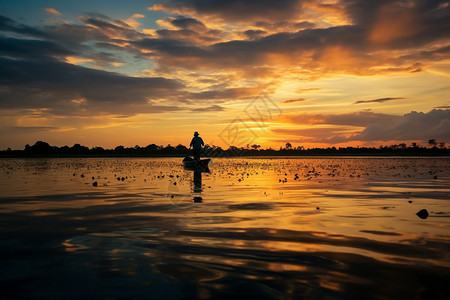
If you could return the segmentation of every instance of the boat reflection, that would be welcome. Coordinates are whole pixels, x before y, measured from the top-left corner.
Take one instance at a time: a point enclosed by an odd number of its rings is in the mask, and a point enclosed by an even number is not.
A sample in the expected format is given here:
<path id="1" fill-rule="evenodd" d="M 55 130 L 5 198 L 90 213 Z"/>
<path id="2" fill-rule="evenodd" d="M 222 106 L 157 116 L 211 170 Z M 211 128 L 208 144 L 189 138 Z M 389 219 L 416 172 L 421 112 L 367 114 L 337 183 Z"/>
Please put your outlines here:
<path id="1" fill-rule="evenodd" d="M 203 190 L 202 185 L 202 173 L 210 173 L 210 170 L 208 166 L 201 165 L 191 166 L 184 165 L 184 169 L 186 170 L 193 171 L 193 179 L 191 189 L 192 194 L 194 203 L 201 203 L 203 202 L 202 193 Z"/>

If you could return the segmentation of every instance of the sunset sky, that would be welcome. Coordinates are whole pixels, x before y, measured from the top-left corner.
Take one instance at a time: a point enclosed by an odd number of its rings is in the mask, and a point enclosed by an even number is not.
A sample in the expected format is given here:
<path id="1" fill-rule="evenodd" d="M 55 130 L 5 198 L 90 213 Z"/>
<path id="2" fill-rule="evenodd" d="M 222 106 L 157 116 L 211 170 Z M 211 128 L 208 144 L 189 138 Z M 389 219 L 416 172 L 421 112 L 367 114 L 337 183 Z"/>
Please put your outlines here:
<path id="1" fill-rule="evenodd" d="M 80 144 L 90 147 L 143 146 L 153 143 L 160 145 L 188 145 L 194 131 L 198 131 L 206 143 L 224 147 L 251 144 L 277 148 L 290 142 L 294 147 L 372 146 L 417 142 L 424 145 L 431 138 L 450 143 L 450 0 L 326 0 L 322 1 L 300 0 L 178 0 L 158 1 L 76 0 L 0 1 L 0 149 L 20 149 L 39 140 L 58 146 Z"/>

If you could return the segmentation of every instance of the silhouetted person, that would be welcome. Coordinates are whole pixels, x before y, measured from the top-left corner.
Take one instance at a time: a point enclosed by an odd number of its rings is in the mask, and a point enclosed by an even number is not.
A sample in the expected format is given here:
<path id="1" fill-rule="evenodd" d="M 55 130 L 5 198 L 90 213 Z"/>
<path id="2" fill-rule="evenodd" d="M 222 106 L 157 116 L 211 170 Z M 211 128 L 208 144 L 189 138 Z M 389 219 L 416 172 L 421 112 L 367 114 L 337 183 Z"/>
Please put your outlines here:
<path id="1" fill-rule="evenodd" d="M 203 145 L 204 147 L 204 143 L 201 137 L 199 137 L 199 133 L 196 131 L 194 134 L 194 136 L 191 141 L 190 145 L 190 149 L 193 148 L 193 153 L 194 159 L 199 160 L 200 160 L 200 154 L 202 147 Z"/>

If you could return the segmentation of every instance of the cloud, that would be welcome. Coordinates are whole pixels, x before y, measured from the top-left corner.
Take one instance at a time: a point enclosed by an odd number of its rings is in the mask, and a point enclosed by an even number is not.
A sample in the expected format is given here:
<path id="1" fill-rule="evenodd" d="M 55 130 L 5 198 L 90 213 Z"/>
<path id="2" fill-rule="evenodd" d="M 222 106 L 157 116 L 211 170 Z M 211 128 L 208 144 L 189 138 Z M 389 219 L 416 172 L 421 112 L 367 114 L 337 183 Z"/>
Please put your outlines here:
<path id="1" fill-rule="evenodd" d="M 296 93 L 305 93 L 309 92 L 318 91 L 322 89 L 320 88 L 306 88 L 304 89 L 300 89 L 296 90 Z"/>
<path id="2" fill-rule="evenodd" d="M 185 96 L 189 99 L 196 100 L 204 100 L 225 99 L 229 99 L 233 100 L 238 99 L 246 99 L 253 98 L 260 94 L 264 90 L 269 86 L 265 85 L 260 85 L 262 86 L 250 87 L 228 88 L 217 89 L 205 91 L 194 93 L 190 93 Z"/>
<path id="3" fill-rule="evenodd" d="M 362 111 L 360 112 L 356 112 L 340 114 L 307 114 L 309 113 L 301 114 L 287 115 L 282 117 L 282 120 L 288 123 L 296 124 L 301 125 L 337 125 L 352 126 L 363 127 L 367 126 L 371 124 L 384 124 L 389 123 L 396 122 L 402 117 L 393 115 L 380 113 L 376 113 L 368 111 Z"/>
<path id="4" fill-rule="evenodd" d="M 183 85 L 178 81 L 161 77 L 145 78 L 129 77 L 115 73 L 81 67 L 48 59 L 34 60 L 13 60 L 1 58 L 0 62 L 2 66 L 0 73 L 0 95 L 2 99 L 0 106 L 4 108 L 49 108 L 52 112 L 63 115 L 79 114 L 88 115 L 103 113 L 110 113 L 125 112 L 130 114 L 179 110 L 177 107 L 165 106 L 154 106 L 148 101 L 178 94 Z"/>
<path id="5" fill-rule="evenodd" d="M 141 14 L 135 14 L 131 16 L 131 17 L 124 21 L 126 24 L 134 29 L 138 29 L 136 28 L 140 27 L 141 23 L 140 23 L 135 19 L 145 18 L 145 16 Z"/>
<path id="6" fill-rule="evenodd" d="M 180 17 L 171 20 L 170 23 L 176 27 L 180 28 L 181 29 L 185 29 L 197 31 L 203 31 L 207 30 L 207 28 L 202 22 L 197 20 L 193 18 Z"/>
<path id="7" fill-rule="evenodd" d="M 341 1 L 345 6 L 347 13 L 355 24 L 366 30 L 368 39 L 371 43 L 383 45 L 383 47 L 401 47 L 424 44 L 437 39 L 448 38 L 449 34 L 450 23 L 449 19 L 450 13 L 450 9 L 446 0 L 437 0 L 433 1 L 423 0 L 419 0 L 411 1 L 407 0 L 393 1 L 385 0 L 377 1 L 353 0 L 351 1 Z"/>
<path id="8" fill-rule="evenodd" d="M 222 71 L 240 72 L 241 76 L 264 79 L 270 77 L 279 79 L 280 73 L 273 71 L 267 72 L 270 68 L 285 67 L 287 76 L 290 71 L 307 79 L 315 79 L 332 74 L 370 75 L 397 72 L 414 72 L 425 69 L 427 65 L 450 58 L 450 46 L 446 44 L 450 35 L 449 12 L 441 5 L 429 5 L 422 0 L 406 5 L 404 1 L 396 1 L 393 11 L 399 10 L 402 14 L 415 16 L 423 8 L 426 16 L 420 16 L 421 30 L 402 35 L 394 35 L 382 41 L 372 40 L 375 28 L 381 28 L 390 22 L 382 19 L 384 6 L 391 1 L 336 1 L 334 6 L 309 0 L 282 0 L 274 6 L 273 1 L 266 0 L 262 1 L 224 0 L 214 1 L 192 0 L 185 1 L 169 0 L 155 5 L 151 9 L 183 13 L 176 17 L 169 17 L 163 20 L 166 28 L 152 31 L 152 37 L 137 31 L 127 21 L 115 20 L 99 14 L 87 14 L 80 17 L 83 25 L 63 24 L 45 27 L 41 32 L 46 36 L 46 40 L 78 54 L 72 56 L 92 60 L 92 66 L 115 66 L 123 62 L 122 57 L 131 54 L 140 60 L 155 63 L 158 69 L 191 69 L 211 72 Z M 322 13 L 340 17 L 347 15 L 351 22 L 335 22 L 346 25 L 335 26 L 331 23 L 314 23 Z M 10 30 L 29 32 L 30 28 L 25 27 L 10 20 L 3 21 L 4 27 Z M 222 22 L 211 23 L 213 17 L 226 20 Z M 238 19 L 249 24 L 236 27 Z M 143 15 L 134 15 L 131 19 L 141 18 Z M 424 50 L 429 44 L 435 47 Z M 99 51 L 99 47 L 103 47 L 105 51 Z"/>
<path id="9" fill-rule="evenodd" d="M 0 54 L 4 57 L 12 57 L 26 59 L 26 58 L 33 59 L 38 59 L 54 57 L 60 57 L 67 56 L 76 55 L 76 53 L 60 45 L 50 41 L 33 39 L 21 39 L 4 37 L 0 37 Z M 31 48 L 34 51 L 30 51 Z"/>
<path id="10" fill-rule="evenodd" d="M 331 74 L 371 75 L 404 72 L 418 72 L 431 63 L 448 59 L 450 54 L 447 49 L 450 36 L 450 10 L 445 1 L 409 0 L 394 1 L 340 0 L 332 4 L 306 0 L 288 0 L 277 2 L 276 6 L 270 1 L 253 1 L 233 0 L 229 1 L 169 0 L 155 5 L 150 9 L 192 16 L 206 26 L 211 19 L 218 18 L 230 23 L 248 23 L 247 30 L 241 31 L 239 36 L 247 40 L 228 39 L 211 45 L 212 39 L 201 45 L 179 45 L 177 53 L 172 52 L 173 48 L 160 47 L 156 49 L 140 43 L 146 51 L 153 51 L 154 59 L 161 65 L 179 66 L 184 68 L 233 70 L 266 65 L 287 67 L 306 77 L 314 79 Z M 329 23 L 321 21 L 317 24 L 310 20 L 320 20 L 323 15 L 330 19 Z M 424 51 L 424 48 L 431 46 L 437 49 Z M 174 34 L 169 38 L 177 38 Z"/>
<path id="11" fill-rule="evenodd" d="M 210 105 L 212 106 L 201 108 L 197 108 L 191 110 L 194 112 L 211 112 L 224 111 L 225 109 L 224 107 L 217 105 Z"/>
<path id="12" fill-rule="evenodd" d="M 53 8 L 46 8 L 43 10 L 47 13 L 55 15 L 62 15 L 60 14 L 62 13 L 57 10 Z"/>
<path id="13" fill-rule="evenodd" d="M 362 132 L 352 136 L 351 140 L 363 140 L 367 141 L 376 140 L 426 140 L 431 138 L 435 138 L 439 140 L 450 141 L 450 109 L 444 110 L 435 110 L 435 109 L 427 113 L 413 111 L 404 115 L 395 122 L 383 124 L 369 124 Z"/>
<path id="14" fill-rule="evenodd" d="M 57 58 L 62 61 L 67 61 L 64 56 L 76 57 L 81 61 L 92 61 L 92 65 L 111 66 L 121 62 L 120 56 L 127 51 L 121 44 L 126 44 L 126 40 L 116 39 L 119 37 L 126 39 L 134 38 L 138 39 L 147 36 L 137 32 L 124 22 L 111 20 L 106 16 L 90 14 L 79 18 L 86 22 L 82 25 L 68 24 L 66 23 L 42 27 L 41 29 L 32 28 L 14 21 L 8 18 L 0 16 L 0 32 L 9 33 L 1 37 L 2 41 L 2 47 L 1 51 L 6 54 L 8 51 L 8 57 L 29 57 L 38 59 L 43 56 Z M 101 51 L 98 45 L 111 45 L 108 52 Z M 28 50 L 33 48 L 33 52 Z"/>
<path id="15" fill-rule="evenodd" d="M 274 2 L 270 0 L 216 0 L 212 1 L 194 0 L 167 0 L 149 7 L 149 10 L 157 10 L 184 15 L 185 14 L 206 15 L 224 20 L 241 22 L 250 21 L 275 20 L 282 20 L 291 19 L 297 17 L 302 8 L 302 3 L 307 1 L 297 0 L 278 0 L 275 7 Z"/>
<path id="16" fill-rule="evenodd" d="M 221 38 L 221 32 L 215 31 L 211 31 L 201 32 L 187 29 L 173 30 L 166 29 L 162 29 L 156 31 L 158 38 L 163 39 L 180 40 L 184 40 L 189 43 L 195 42 L 199 45 L 204 44 L 208 44 L 212 42 L 218 42 Z"/>
<path id="17" fill-rule="evenodd" d="M 13 33 L 21 35 L 37 37 L 46 37 L 46 33 L 42 31 L 32 27 L 22 24 L 19 23 L 11 19 L 4 16 L 0 15 L 0 32 L 7 33 Z"/>
<path id="18" fill-rule="evenodd" d="M 263 30 L 248 30 L 244 32 L 244 34 L 247 38 L 252 40 L 261 38 L 262 37 L 266 34 L 267 34 L 267 32 Z"/>
<path id="19" fill-rule="evenodd" d="M 145 35 L 134 30 L 126 21 L 116 20 L 112 20 L 108 17 L 103 15 L 95 14 L 88 14 L 83 16 L 79 17 L 84 23 L 91 26 L 95 28 L 108 37 L 114 39 L 123 39 L 132 40 L 140 38 L 145 37 Z"/>
<path id="20" fill-rule="evenodd" d="M 401 97 L 384 97 L 386 98 L 381 98 L 369 100 L 360 100 L 353 103 L 354 104 L 371 103 L 380 103 L 388 101 L 399 100 L 403 100 L 407 98 Z"/>
<path id="21" fill-rule="evenodd" d="M 143 39 L 132 43 L 136 48 L 151 52 L 155 60 L 159 65 L 192 69 L 225 70 L 241 70 L 263 65 L 282 66 L 292 70 L 296 70 L 305 76 L 315 78 L 337 73 L 364 75 L 370 75 L 397 72 L 411 72 L 423 66 L 424 61 L 420 64 L 415 60 L 406 57 L 399 59 L 389 52 L 373 49 L 371 54 L 368 50 L 367 38 L 364 31 L 355 26 L 342 26 L 323 29 L 308 29 L 293 33 L 277 33 L 253 40 L 237 40 L 216 43 L 211 45 L 196 45 L 187 40 L 175 40 L 173 36 L 169 39 Z M 411 43 L 404 43 L 399 50 Z"/>
<path id="22" fill-rule="evenodd" d="M 347 127 L 327 127 L 323 128 L 316 128 L 294 129 L 276 129 L 270 130 L 279 135 L 285 135 L 290 136 L 290 140 L 293 142 L 327 142 L 332 139 L 336 139 L 336 137 L 343 139 L 347 136 L 351 135 L 351 130 Z M 297 140 L 292 140 L 292 138 L 295 139 Z M 301 137 L 301 139 L 297 138 Z"/>
<path id="23" fill-rule="evenodd" d="M 426 140 L 432 138 L 444 141 L 450 141 L 450 109 L 444 110 L 434 110 L 427 113 L 413 111 L 402 116 L 383 114 L 377 114 L 370 112 L 360 112 L 347 114 L 333 115 L 318 115 L 308 114 L 291 117 L 289 118 L 297 124 L 308 125 L 316 125 L 321 126 L 302 129 L 274 129 L 273 132 L 296 136 L 301 136 L 307 138 L 309 142 L 316 142 L 333 144 L 338 143 L 354 141 L 389 141 Z M 363 127 L 363 129 L 356 128 L 351 126 Z"/>
<path id="24" fill-rule="evenodd" d="M 261 28 L 272 33 L 279 32 L 296 32 L 300 30 L 307 29 L 311 29 L 316 27 L 316 24 L 308 21 L 295 22 L 291 21 L 280 21 L 276 22 L 270 21 L 257 21 L 259 22 L 255 22 L 254 26 Z"/>
<path id="25" fill-rule="evenodd" d="M 50 131 L 59 129 L 58 127 L 42 126 L 12 126 L 7 128 L 10 130 L 12 130 L 16 132 L 20 132 L 41 131 Z"/>
<path id="26" fill-rule="evenodd" d="M 299 98 L 297 99 L 291 99 L 282 101 L 282 103 L 289 103 L 298 102 L 305 101 L 305 99 L 303 98 Z"/>

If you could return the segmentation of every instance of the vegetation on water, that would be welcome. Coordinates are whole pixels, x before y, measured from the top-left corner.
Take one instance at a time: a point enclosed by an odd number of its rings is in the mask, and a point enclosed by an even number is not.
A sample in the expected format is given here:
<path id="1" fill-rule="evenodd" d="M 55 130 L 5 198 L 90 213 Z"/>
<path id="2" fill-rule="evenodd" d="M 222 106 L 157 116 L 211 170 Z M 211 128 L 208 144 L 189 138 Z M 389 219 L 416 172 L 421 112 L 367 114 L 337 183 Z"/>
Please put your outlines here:
<path id="1" fill-rule="evenodd" d="M 256 144 L 240 147 L 230 146 L 227 150 L 214 145 L 206 145 L 202 151 L 202 156 L 213 157 L 256 156 L 338 156 L 446 156 L 450 156 L 450 147 L 446 147 L 446 142 L 439 142 L 431 138 L 428 142 L 428 147 L 420 146 L 413 142 L 409 147 L 404 143 L 387 146 L 371 147 L 350 147 L 306 148 L 302 146 L 294 147 L 289 143 L 278 149 L 262 149 L 260 145 Z M 150 144 L 144 147 L 137 146 L 131 147 L 118 146 L 113 149 L 105 149 L 101 147 L 95 147 L 89 148 L 76 143 L 72 147 L 66 146 L 59 147 L 50 145 L 46 142 L 38 141 L 32 146 L 27 144 L 23 150 L 12 150 L 9 148 L 0 152 L 0 157 L 135 157 L 151 157 L 166 156 L 181 157 L 192 154 L 190 150 L 185 146 L 180 144 L 174 147 L 169 144 L 166 147 L 154 144 Z"/>

